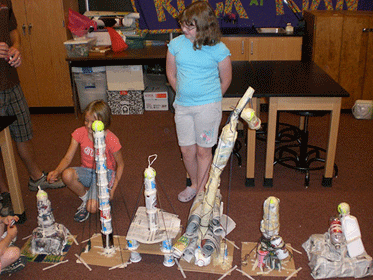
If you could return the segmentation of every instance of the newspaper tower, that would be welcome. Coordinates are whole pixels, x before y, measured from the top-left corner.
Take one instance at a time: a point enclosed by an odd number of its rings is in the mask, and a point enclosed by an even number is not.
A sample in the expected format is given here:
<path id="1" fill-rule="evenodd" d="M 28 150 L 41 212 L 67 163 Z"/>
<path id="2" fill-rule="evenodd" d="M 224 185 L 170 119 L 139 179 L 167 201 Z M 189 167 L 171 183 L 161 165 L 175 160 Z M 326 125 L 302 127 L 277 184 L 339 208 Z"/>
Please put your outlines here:
<path id="1" fill-rule="evenodd" d="M 106 147 L 105 140 L 104 124 L 100 121 L 94 121 L 92 125 L 94 140 L 95 155 L 96 169 L 96 173 L 98 192 L 99 204 L 101 227 L 103 246 L 104 250 L 109 251 L 114 249 L 111 216 L 110 195 L 108 185 L 107 169 L 106 162 L 105 151 Z"/>

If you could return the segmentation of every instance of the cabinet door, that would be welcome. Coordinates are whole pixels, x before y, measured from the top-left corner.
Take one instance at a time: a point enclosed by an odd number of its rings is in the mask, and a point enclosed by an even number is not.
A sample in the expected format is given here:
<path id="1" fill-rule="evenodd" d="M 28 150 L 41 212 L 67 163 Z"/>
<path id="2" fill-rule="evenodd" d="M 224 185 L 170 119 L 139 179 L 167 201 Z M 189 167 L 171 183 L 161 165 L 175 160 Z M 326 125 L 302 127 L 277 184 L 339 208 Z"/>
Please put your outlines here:
<path id="1" fill-rule="evenodd" d="M 231 53 L 231 60 L 234 61 L 244 61 L 248 60 L 248 55 L 246 49 L 246 39 L 242 37 L 223 37 L 222 36 L 221 41 L 227 46 Z"/>
<path id="2" fill-rule="evenodd" d="M 26 15 L 26 11 L 25 2 L 23 1 L 12 1 L 14 13 L 16 17 L 18 26 L 18 30 L 20 34 L 21 38 L 21 48 L 22 62 L 21 66 L 17 68 L 17 71 L 20 79 L 23 92 L 30 107 L 36 107 L 40 106 L 39 96 L 38 92 L 39 92 L 37 84 L 35 75 L 32 51 L 31 50 L 30 37 L 28 29 L 28 23 Z"/>
<path id="3" fill-rule="evenodd" d="M 248 41 L 248 46 L 249 60 L 254 61 L 263 60 L 261 61 L 269 60 L 273 60 L 277 61 L 284 60 L 301 60 L 302 50 L 302 37 L 251 37 L 247 39 Z"/>
<path id="4" fill-rule="evenodd" d="M 31 48 L 33 53 L 36 77 L 36 81 L 38 85 L 39 93 L 40 106 L 47 107 L 73 106 L 72 92 L 71 87 L 69 71 L 67 62 L 65 61 L 66 53 L 63 42 L 67 40 L 64 12 L 62 0 L 26 0 L 26 10 L 29 27 Z"/>
<path id="5" fill-rule="evenodd" d="M 68 64 L 65 60 L 66 56 L 66 51 L 64 47 L 63 42 L 67 40 L 67 34 L 65 24 L 65 12 L 69 6 L 77 10 L 77 0 L 24 0 L 22 1 L 13 1 L 13 5 L 22 41 L 22 55 L 24 59 L 24 63 L 19 69 L 19 74 L 23 91 L 30 107 L 56 107 L 73 106 L 72 92 Z"/>
<path id="6" fill-rule="evenodd" d="M 335 13 L 328 16 L 317 16 L 315 20 L 315 24 L 313 46 L 313 53 L 312 60 L 330 76 L 338 83 L 339 79 L 340 58 L 341 52 L 342 38 L 343 16 L 337 13 Z"/>
<path id="7" fill-rule="evenodd" d="M 373 100 L 373 17 L 371 17 L 370 20 L 370 32 L 365 34 L 368 37 L 367 42 L 367 47 L 366 64 L 365 71 L 364 84 L 363 91 L 361 99 L 366 100 Z"/>
<path id="8" fill-rule="evenodd" d="M 369 36 L 369 32 L 363 32 L 363 28 L 369 28 L 370 20 L 370 16 L 358 15 L 347 15 L 344 17 L 343 30 L 343 38 L 341 55 L 340 70 L 339 83 L 345 90 L 349 92 L 350 96 L 351 97 L 342 99 L 342 108 L 352 108 L 352 107 L 357 99 L 362 99 L 362 95 L 364 83 L 364 78 L 366 71 L 367 48 Z"/>

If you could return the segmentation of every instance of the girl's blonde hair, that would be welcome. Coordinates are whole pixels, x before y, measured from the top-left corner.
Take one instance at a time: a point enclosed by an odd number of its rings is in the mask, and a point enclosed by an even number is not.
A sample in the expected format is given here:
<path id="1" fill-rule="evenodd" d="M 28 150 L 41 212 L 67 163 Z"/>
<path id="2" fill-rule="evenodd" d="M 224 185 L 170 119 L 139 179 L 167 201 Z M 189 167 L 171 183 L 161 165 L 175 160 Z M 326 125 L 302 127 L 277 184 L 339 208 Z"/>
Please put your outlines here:
<path id="1" fill-rule="evenodd" d="M 196 38 L 193 44 L 193 49 L 201 49 L 203 45 L 213 46 L 220 42 L 221 33 L 218 21 L 216 17 L 213 9 L 210 4 L 205 1 L 196 1 L 188 6 L 181 12 L 178 18 L 180 24 L 183 24 L 189 27 L 196 27 Z"/>
<path id="2" fill-rule="evenodd" d="M 111 110 L 107 103 L 102 100 L 96 100 L 89 103 L 84 111 L 84 116 L 88 113 L 92 114 L 99 120 L 103 122 L 105 130 L 108 129 L 111 123 Z"/>

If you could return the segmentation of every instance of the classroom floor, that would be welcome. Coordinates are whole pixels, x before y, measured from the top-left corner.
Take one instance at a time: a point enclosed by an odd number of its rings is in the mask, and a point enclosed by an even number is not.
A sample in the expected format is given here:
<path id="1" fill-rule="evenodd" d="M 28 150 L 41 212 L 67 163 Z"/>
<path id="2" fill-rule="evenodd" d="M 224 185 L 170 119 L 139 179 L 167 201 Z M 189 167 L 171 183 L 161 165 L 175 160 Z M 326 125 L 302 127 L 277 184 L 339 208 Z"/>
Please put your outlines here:
<path id="1" fill-rule="evenodd" d="M 373 256 L 373 233 L 371 229 L 373 213 L 372 201 L 373 197 L 373 139 L 372 120 L 357 120 L 349 113 L 342 113 L 337 148 L 336 160 L 339 170 L 339 177 L 333 179 L 333 186 L 327 189 L 321 185 L 323 171 L 315 171 L 311 173 L 309 189 L 304 189 L 304 174 L 276 165 L 274 169 L 274 188 L 263 188 L 265 149 L 265 143 L 257 140 L 255 188 L 245 187 L 246 154 L 243 136 L 239 138 L 244 147 L 240 150 L 244 165 L 239 167 L 235 156 L 222 173 L 220 186 L 226 213 L 236 222 L 237 227 L 226 237 L 241 248 L 242 242 L 256 242 L 261 237 L 260 224 L 264 200 L 271 195 L 280 198 L 280 236 L 294 248 L 303 253 L 294 255 L 295 268 L 303 267 L 296 279 L 312 279 L 306 253 L 301 246 L 312 234 L 327 232 L 329 218 L 337 214 L 337 207 L 340 202 L 350 203 L 351 212 L 359 221 L 363 243 L 368 254 Z M 177 200 L 177 194 L 185 188 L 186 177 L 177 142 L 174 124 L 173 115 L 170 111 L 158 112 L 145 111 L 143 115 L 114 116 L 111 129 L 119 138 L 123 147 L 125 167 L 120 186 L 112 203 L 112 210 L 114 234 L 126 236 L 132 216 L 137 207 L 144 205 L 144 196 L 141 192 L 143 181 L 143 173 L 148 164 L 148 156 L 157 154 L 158 158 L 152 166 L 156 170 L 159 201 L 159 206 L 166 211 L 180 216 L 182 226 L 186 225 L 191 203 L 182 203 Z M 8 278 L 14 279 L 159 279 L 184 279 L 176 266 L 169 267 L 163 266 L 163 256 L 143 255 L 141 262 L 129 265 L 127 268 L 110 270 L 102 266 L 92 266 L 92 272 L 81 264 L 77 264 L 75 255 L 80 253 L 85 247 L 81 243 L 71 247 L 65 258 L 68 262 L 47 270 L 42 270 L 49 264 L 29 262 L 24 269 Z M 35 134 L 33 142 L 39 165 L 44 170 L 49 171 L 54 169 L 65 154 L 70 142 L 70 134 L 83 123 L 82 119 L 77 119 L 74 114 L 33 114 L 32 119 Z M 85 223 L 77 223 L 73 221 L 74 214 L 81 201 L 66 188 L 55 190 L 47 190 L 56 221 L 66 226 L 79 242 L 85 240 L 100 229 L 97 215 L 92 215 Z M 22 238 L 29 236 L 37 224 L 36 193 L 27 190 L 28 175 L 18 156 L 16 158 L 27 219 L 25 223 L 18 226 L 18 238 L 15 245 L 22 247 L 26 241 Z M 326 148 L 328 116 L 309 119 L 310 143 Z M 187 279 L 218 279 L 220 275 L 198 272 L 186 272 Z M 298 116 L 281 112 L 281 121 L 294 124 L 298 124 Z M 234 249 L 233 265 L 241 266 L 241 250 Z M 235 270 L 227 279 L 247 279 Z M 255 279 L 281 279 L 277 277 L 256 276 Z M 73 160 L 73 165 L 79 165 L 79 155 Z M 267 114 L 262 113 L 264 122 Z M 8 279 L 7 275 L 1 279 Z"/>

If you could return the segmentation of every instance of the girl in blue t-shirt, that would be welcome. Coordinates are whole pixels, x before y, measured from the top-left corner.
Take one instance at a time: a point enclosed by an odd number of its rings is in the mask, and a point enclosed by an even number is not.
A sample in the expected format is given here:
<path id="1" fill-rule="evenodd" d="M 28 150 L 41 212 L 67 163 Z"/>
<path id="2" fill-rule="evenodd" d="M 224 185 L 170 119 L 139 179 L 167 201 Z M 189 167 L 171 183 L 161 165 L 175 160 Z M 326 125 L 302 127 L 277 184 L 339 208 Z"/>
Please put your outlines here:
<path id="1" fill-rule="evenodd" d="M 197 193 L 204 190 L 208 177 L 208 173 L 212 160 L 212 147 L 216 144 L 222 115 L 221 103 L 222 97 L 230 85 L 232 77 L 232 68 L 229 49 L 220 41 L 221 34 L 218 21 L 211 6 L 206 1 L 197 1 L 188 6 L 179 16 L 179 23 L 183 34 L 170 41 L 168 48 L 166 65 L 167 79 L 176 93 L 174 105 L 175 111 L 175 119 L 178 141 L 182 154 L 184 164 L 193 184 L 178 195 L 178 199 L 183 202 L 187 202 L 194 198 Z"/>

